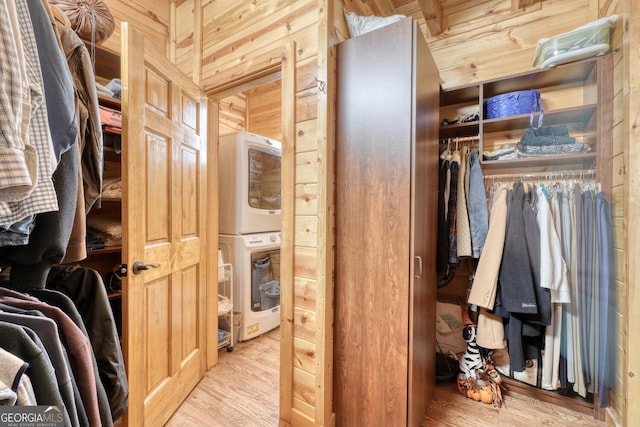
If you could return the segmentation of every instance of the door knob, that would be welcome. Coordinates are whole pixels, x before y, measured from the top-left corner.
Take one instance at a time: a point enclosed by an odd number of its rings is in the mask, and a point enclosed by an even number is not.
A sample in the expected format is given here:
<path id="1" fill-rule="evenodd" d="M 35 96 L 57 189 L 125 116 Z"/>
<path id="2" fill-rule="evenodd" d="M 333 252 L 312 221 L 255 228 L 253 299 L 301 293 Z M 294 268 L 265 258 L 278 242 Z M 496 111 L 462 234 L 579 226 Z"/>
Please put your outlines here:
<path id="1" fill-rule="evenodd" d="M 139 274 L 143 271 L 147 270 L 150 268 L 160 268 L 160 264 L 145 264 L 141 261 L 136 261 L 133 266 L 133 273 L 137 275 L 138 274 Z"/>

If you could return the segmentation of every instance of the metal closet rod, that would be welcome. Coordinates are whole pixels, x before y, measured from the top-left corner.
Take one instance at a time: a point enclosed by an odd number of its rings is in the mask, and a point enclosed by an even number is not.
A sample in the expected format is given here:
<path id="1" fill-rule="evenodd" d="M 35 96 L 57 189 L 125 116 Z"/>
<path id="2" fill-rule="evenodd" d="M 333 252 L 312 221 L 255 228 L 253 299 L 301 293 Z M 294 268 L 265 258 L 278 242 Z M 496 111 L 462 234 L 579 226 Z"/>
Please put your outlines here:
<path id="1" fill-rule="evenodd" d="M 543 172 L 523 173 L 502 174 L 488 175 L 483 176 L 485 180 L 516 179 L 526 180 L 543 178 L 544 179 L 555 179 L 559 178 L 564 179 L 581 179 L 595 176 L 598 172 L 594 169 L 588 169 L 584 170 L 576 170 L 554 171 Z"/>

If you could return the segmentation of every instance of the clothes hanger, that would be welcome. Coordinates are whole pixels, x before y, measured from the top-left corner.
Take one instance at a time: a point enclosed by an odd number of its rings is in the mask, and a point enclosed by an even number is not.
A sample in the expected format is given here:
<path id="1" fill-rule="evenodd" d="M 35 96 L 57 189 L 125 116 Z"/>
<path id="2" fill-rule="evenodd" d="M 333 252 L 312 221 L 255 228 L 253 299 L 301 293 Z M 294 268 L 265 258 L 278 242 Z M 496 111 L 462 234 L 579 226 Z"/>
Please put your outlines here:
<path id="1" fill-rule="evenodd" d="M 54 19 L 54 23 L 58 28 L 62 30 L 67 29 L 71 27 L 70 21 L 68 17 L 59 7 L 54 4 L 49 4 Z M 45 3 L 49 3 L 47 0 Z"/>
<path id="2" fill-rule="evenodd" d="M 443 151 L 440 156 L 441 159 L 443 160 L 447 160 L 449 155 L 450 155 L 450 138 L 448 138 L 447 141 L 447 148 L 443 150 Z"/>
<path id="3" fill-rule="evenodd" d="M 443 159 L 446 160 L 451 161 L 453 157 L 451 151 L 451 138 L 448 138 L 447 144 L 447 148 L 445 151 L 446 154 L 443 153 L 444 155 Z"/>

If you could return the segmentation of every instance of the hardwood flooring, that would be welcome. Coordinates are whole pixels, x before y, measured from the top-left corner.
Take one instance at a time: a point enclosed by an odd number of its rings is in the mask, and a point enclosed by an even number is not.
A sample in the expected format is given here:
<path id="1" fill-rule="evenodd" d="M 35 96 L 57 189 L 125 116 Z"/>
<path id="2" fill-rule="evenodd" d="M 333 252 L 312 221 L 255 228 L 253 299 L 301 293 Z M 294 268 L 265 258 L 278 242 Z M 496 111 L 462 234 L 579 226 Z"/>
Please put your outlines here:
<path id="1" fill-rule="evenodd" d="M 220 349 L 218 364 L 206 373 L 203 378 L 166 425 L 172 427 L 271 427 L 278 426 L 279 352 L 279 328 L 255 339 L 237 344 L 231 353 Z M 607 424 L 595 420 L 588 415 L 516 393 L 506 393 L 504 406 L 499 409 L 464 397 L 458 392 L 454 382 L 437 384 L 434 399 L 427 412 L 422 427 L 535 427 L 539 426 L 552 427 L 601 427 Z"/>
<path id="2" fill-rule="evenodd" d="M 219 350 L 219 363 L 209 370 L 165 426 L 170 427 L 272 427 L 278 425 L 279 391 L 279 346 L 280 334 L 278 328 L 265 334 L 245 342 L 238 342 L 231 353 L 223 349 Z"/>
<path id="3" fill-rule="evenodd" d="M 465 397 L 458 391 L 455 382 L 437 384 L 434 398 L 429 408 L 422 426 L 427 427 L 435 426 L 450 427 L 535 427 L 539 426 L 552 427 L 576 426 L 585 427 L 600 427 L 607 425 L 596 420 L 591 416 L 516 393 L 508 393 L 504 396 L 505 404 L 502 408 L 495 408 L 491 405 L 484 404 Z"/>

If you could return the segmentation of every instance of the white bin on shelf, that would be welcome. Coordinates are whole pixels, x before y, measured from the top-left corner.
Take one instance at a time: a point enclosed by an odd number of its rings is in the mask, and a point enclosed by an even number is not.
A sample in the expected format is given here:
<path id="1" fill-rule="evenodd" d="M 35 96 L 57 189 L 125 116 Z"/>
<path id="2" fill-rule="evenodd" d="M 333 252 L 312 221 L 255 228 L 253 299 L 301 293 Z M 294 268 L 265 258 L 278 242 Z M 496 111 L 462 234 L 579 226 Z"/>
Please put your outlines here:
<path id="1" fill-rule="evenodd" d="M 544 38 L 539 40 L 537 46 L 533 65 L 538 68 L 552 68 L 558 65 L 604 54 L 610 49 L 610 44 L 611 32 L 617 19 L 617 15 L 613 15 L 587 24 L 565 33 L 560 34 L 550 38 Z"/>

